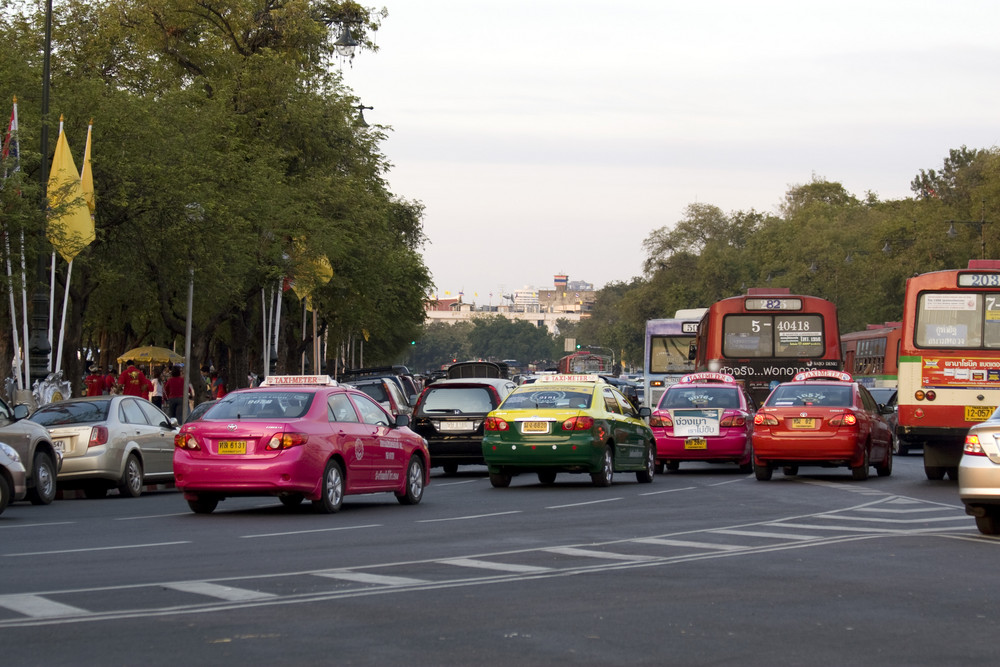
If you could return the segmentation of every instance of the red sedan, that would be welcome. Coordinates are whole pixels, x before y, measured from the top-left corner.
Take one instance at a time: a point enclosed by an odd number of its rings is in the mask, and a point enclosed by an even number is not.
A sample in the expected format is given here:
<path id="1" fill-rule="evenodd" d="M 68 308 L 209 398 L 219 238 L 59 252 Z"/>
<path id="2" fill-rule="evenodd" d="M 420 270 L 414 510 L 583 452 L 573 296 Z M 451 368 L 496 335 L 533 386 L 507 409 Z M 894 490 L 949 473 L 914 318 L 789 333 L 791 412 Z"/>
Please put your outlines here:
<path id="1" fill-rule="evenodd" d="M 867 480 L 870 467 L 874 467 L 879 476 L 889 476 L 892 471 L 892 431 L 878 404 L 865 387 L 854 381 L 848 373 L 832 371 L 808 371 L 796 375 L 793 381 L 778 385 L 755 415 L 753 438 L 755 476 L 758 480 L 769 481 L 775 467 L 782 467 L 785 475 L 796 475 L 800 465 L 850 468 L 854 480 Z"/>
<path id="2" fill-rule="evenodd" d="M 317 512 L 330 513 L 339 511 L 345 495 L 392 491 L 401 504 L 418 504 L 429 479 L 429 455 L 424 439 L 408 428 L 408 415 L 392 416 L 377 402 L 358 390 L 342 386 L 326 376 L 272 376 L 256 388 L 231 392 L 208 410 L 200 420 L 185 424 L 175 439 L 173 466 L 176 484 L 195 513 L 211 513 L 226 496 L 276 496 L 289 507 L 310 499 Z"/>

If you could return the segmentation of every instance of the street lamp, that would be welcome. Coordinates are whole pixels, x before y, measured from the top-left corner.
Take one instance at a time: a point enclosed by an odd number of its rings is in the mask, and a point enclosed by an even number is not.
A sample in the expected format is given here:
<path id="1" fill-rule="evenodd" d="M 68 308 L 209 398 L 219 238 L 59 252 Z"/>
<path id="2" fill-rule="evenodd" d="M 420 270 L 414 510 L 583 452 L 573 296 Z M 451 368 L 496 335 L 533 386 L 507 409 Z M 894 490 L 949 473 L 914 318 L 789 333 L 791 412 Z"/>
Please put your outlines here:
<path id="1" fill-rule="evenodd" d="M 359 127 L 365 128 L 370 126 L 365 119 L 363 115 L 363 110 L 373 110 L 373 106 L 366 106 L 360 103 L 354 108 L 358 110 L 358 115 L 355 124 Z"/>
<path id="2" fill-rule="evenodd" d="M 949 239 L 954 239 L 959 235 L 954 225 L 959 224 L 970 224 L 979 226 L 981 238 L 981 259 L 986 259 L 986 248 L 985 231 L 986 225 L 992 222 L 985 220 L 985 198 L 982 202 L 981 221 L 966 221 L 952 220 L 944 221 L 949 223 L 949 228 L 946 234 Z"/>
<path id="3" fill-rule="evenodd" d="M 334 43 L 335 50 L 340 58 L 352 61 L 356 48 L 360 44 L 354 38 L 351 33 L 349 25 L 345 25 L 341 33 L 338 38 Z"/>

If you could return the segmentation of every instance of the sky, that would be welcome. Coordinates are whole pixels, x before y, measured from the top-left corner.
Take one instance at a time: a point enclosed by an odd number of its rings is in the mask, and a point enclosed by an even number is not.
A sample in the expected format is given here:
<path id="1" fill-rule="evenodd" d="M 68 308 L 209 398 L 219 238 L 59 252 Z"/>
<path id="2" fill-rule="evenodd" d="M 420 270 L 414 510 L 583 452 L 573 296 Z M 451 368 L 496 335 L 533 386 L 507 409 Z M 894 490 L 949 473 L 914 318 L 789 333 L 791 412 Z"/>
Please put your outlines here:
<path id="1" fill-rule="evenodd" d="M 344 81 L 367 107 L 366 121 L 391 128 L 382 148 L 390 163 L 389 189 L 398 196 L 424 204 L 425 255 L 438 297 L 495 305 L 516 289 L 552 287 L 555 273 L 602 286 L 642 275 L 643 241 L 655 230 L 677 224 L 691 203 L 712 204 L 727 213 L 744 210 L 775 213 L 789 188 L 819 179 L 838 182 L 859 198 L 873 191 L 882 201 L 911 197 L 909 184 L 921 169 L 939 169 L 951 148 L 995 148 L 1000 139 L 1000 2 L 977 0 L 845 0 L 821 3 L 798 0 L 622 0 L 615 2 L 580 0 L 383 0 L 389 13 L 376 36 L 379 52 L 360 51 L 343 70 Z"/>

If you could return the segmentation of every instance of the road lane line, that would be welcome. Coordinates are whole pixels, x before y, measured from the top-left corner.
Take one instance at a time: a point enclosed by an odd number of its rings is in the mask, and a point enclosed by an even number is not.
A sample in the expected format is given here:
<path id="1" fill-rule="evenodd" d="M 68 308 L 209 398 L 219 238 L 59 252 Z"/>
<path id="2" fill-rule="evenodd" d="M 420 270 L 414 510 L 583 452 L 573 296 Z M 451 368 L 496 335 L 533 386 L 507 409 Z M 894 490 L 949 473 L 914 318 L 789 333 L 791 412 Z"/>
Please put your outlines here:
<path id="1" fill-rule="evenodd" d="M 181 512 L 169 514 L 151 515 L 142 516 L 122 517 L 115 518 L 116 521 L 134 520 L 162 518 L 191 515 L 190 511 L 186 512 Z"/>
<path id="2" fill-rule="evenodd" d="M 417 523 L 427 523 L 464 520 L 486 518 L 521 513 L 521 511 L 519 510 L 476 515 L 470 515 L 455 517 L 451 517 L 432 519 L 419 520 Z"/>
<path id="3" fill-rule="evenodd" d="M 778 533 L 774 532 L 728 529 L 718 529 L 710 531 L 711 533 L 744 536 L 772 538 L 776 539 L 799 540 L 810 540 L 821 539 L 817 536 L 808 536 L 796 534 Z"/>
<path id="4" fill-rule="evenodd" d="M 435 482 L 434 485 L 436 487 L 457 485 L 461 485 L 466 484 L 479 482 L 484 480 L 482 479 L 472 479 L 470 480 L 459 481 L 449 482 Z"/>
<path id="5" fill-rule="evenodd" d="M 395 585 L 413 585 L 429 583 L 427 580 L 413 578 L 365 573 L 348 571 L 328 571 L 312 573 L 316 576 L 360 583 L 366 583 L 390 586 Z"/>
<path id="6" fill-rule="evenodd" d="M 439 561 L 441 563 L 466 567 L 518 573 L 534 573 L 551 571 L 551 568 L 546 567 L 525 565 L 504 563 L 500 563 L 469 558 L 459 558 L 455 559 L 447 559 Z"/>
<path id="7" fill-rule="evenodd" d="M 5 557 L 32 556 L 45 555 L 54 555 L 111 550 L 117 550 L 139 548 L 145 548 L 189 544 L 191 541 L 176 541 L 174 542 L 152 543 L 145 544 L 114 546 L 87 548 L 50 551 L 4 554 Z"/>
<path id="8" fill-rule="evenodd" d="M 734 551 L 745 550 L 751 547 L 744 546 L 719 544 L 704 542 L 681 540 L 676 540 L 661 538 L 644 538 L 634 540 L 632 542 L 666 546 L 672 546 L 705 549 L 712 549 L 724 551 Z"/>
<path id="9" fill-rule="evenodd" d="M 623 561 L 632 561 L 636 562 L 652 560 L 656 560 L 657 557 L 633 554 L 625 554 L 584 549 L 572 547 L 552 547 L 542 549 L 542 551 L 563 555 Z"/>
<path id="10" fill-rule="evenodd" d="M 343 526 L 319 529 L 315 529 L 274 533 L 243 535 L 240 539 L 249 539 L 263 537 L 280 537 L 292 535 L 297 535 L 313 533 L 319 533 L 348 530 L 381 527 L 383 524 L 366 524 L 368 525 L 347 526 Z"/>
<path id="11" fill-rule="evenodd" d="M 622 500 L 624 498 L 619 497 L 613 498 L 577 503 L 563 505 L 553 506 L 546 507 L 545 509 L 558 509 L 576 507 L 602 503 Z"/>
<path id="12" fill-rule="evenodd" d="M 66 521 L 64 522 L 38 523 L 24 524 L 0 525 L 0 530 L 5 529 L 30 528 L 53 526 L 71 525 L 76 522 Z"/>
<path id="13" fill-rule="evenodd" d="M 0 595 L 0 606 L 14 612 L 35 618 L 43 618 L 76 615 L 85 615 L 90 613 L 83 609 L 53 601 L 37 595 L 27 594 L 13 594 L 11 595 Z"/>
<path id="14" fill-rule="evenodd" d="M 693 490 L 696 487 L 681 487 L 683 488 L 670 489 L 652 492 L 647 492 L 639 494 L 641 496 L 648 496 L 674 492 L 679 491 Z"/>
<path id="15" fill-rule="evenodd" d="M 162 584 L 166 588 L 182 592 L 198 594 L 222 600 L 233 602 L 277 598 L 275 594 L 233 587 L 198 581 L 191 581 L 187 582 L 174 582 Z"/>
<path id="16" fill-rule="evenodd" d="M 959 515 L 946 517 L 930 517 L 911 519 L 902 519 L 878 517 L 848 516 L 840 515 L 835 514 L 820 514 L 814 515 L 815 518 L 851 521 L 857 521 L 883 523 L 906 524 L 913 524 L 948 521 L 967 520 L 967 516 L 963 515 Z"/>

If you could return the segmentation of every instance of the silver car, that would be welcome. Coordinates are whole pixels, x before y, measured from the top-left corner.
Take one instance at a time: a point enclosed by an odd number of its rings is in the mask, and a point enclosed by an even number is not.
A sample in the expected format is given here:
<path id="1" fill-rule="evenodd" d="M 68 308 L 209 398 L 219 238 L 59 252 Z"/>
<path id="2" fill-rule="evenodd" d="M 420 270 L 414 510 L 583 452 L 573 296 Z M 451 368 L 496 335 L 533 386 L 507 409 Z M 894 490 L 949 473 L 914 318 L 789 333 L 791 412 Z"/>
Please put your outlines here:
<path id="1" fill-rule="evenodd" d="M 45 428 L 27 419 L 29 411 L 27 405 L 20 404 L 11 409 L 4 401 L 0 399 L 0 440 L 7 444 L 17 452 L 26 471 L 27 499 L 34 505 L 47 505 L 54 500 L 57 490 L 57 474 L 60 470 L 61 458 L 53 446 Z"/>
<path id="2" fill-rule="evenodd" d="M 26 471 L 21 462 L 19 454 L 7 444 L 0 442 L 0 513 L 2 513 L 9 503 L 23 499 L 26 494 Z"/>
<path id="3" fill-rule="evenodd" d="M 959 468 L 959 494 L 968 514 L 975 517 L 977 527 L 981 533 L 988 535 L 1000 535 L 1000 410 L 996 410 L 987 421 L 974 425 L 968 432 Z"/>
<path id="4" fill-rule="evenodd" d="M 172 460 L 175 434 L 179 431 L 176 422 L 147 400 L 131 396 L 108 395 L 67 400 L 40 407 L 29 419 L 47 429 L 55 449 L 63 454 L 63 465 L 58 477 L 59 488 L 82 488 L 87 498 L 103 498 L 111 487 L 116 487 L 123 496 L 138 497 L 147 483 L 168 482 L 173 480 Z"/>

